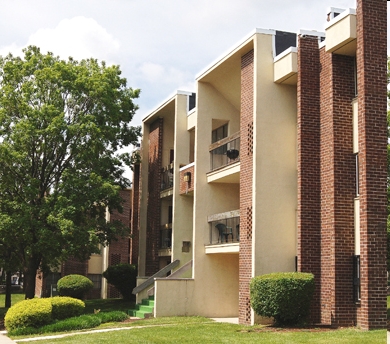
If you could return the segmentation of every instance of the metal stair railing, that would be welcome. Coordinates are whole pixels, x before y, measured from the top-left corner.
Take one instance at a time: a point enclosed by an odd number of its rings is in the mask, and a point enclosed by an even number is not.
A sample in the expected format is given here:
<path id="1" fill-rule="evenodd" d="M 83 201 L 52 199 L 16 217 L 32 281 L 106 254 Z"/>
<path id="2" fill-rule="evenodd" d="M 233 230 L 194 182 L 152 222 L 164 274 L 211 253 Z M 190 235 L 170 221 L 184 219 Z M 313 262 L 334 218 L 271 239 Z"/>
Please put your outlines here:
<path id="1" fill-rule="evenodd" d="M 192 264 L 193 260 L 192 260 L 188 262 L 181 267 L 170 275 L 165 278 L 167 279 L 171 279 L 175 278 L 179 276 L 190 269 L 191 267 L 192 269 Z M 148 295 L 150 296 L 154 295 L 154 285 L 152 288 L 148 290 Z"/>
<path id="2" fill-rule="evenodd" d="M 154 283 L 154 279 L 157 277 L 163 277 L 170 271 L 176 267 L 180 264 L 180 260 L 175 260 L 175 261 L 169 264 L 150 277 L 145 281 L 141 284 L 133 289 L 132 294 L 136 295 L 137 294 L 148 287 L 149 286 Z"/>

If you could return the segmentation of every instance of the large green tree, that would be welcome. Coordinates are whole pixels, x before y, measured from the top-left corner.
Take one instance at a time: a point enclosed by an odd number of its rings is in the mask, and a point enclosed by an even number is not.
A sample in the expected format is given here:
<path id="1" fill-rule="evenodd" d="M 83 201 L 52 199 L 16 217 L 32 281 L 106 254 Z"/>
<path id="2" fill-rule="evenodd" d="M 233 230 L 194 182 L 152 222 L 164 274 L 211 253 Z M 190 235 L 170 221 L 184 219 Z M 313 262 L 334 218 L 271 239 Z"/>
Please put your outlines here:
<path id="1" fill-rule="evenodd" d="M 129 125 L 137 109 L 133 100 L 139 96 L 139 91 L 128 87 L 118 66 L 108 66 L 92 58 L 78 62 L 72 59 L 62 60 L 51 53 L 42 54 L 39 48 L 31 46 L 24 50 L 24 58 L 11 56 L 0 57 L 0 252 L 9 252 L 10 261 L 6 261 L 7 266 L 23 266 L 26 298 L 33 298 L 35 289 L 36 269 L 56 266 L 70 256 L 84 259 L 97 250 L 99 244 L 105 245 L 118 236 L 125 234 L 123 224 L 106 222 L 106 211 L 121 210 L 120 187 L 128 186 L 129 182 L 123 175 L 125 165 L 131 165 L 131 154 L 117 154 L 118 150 L 135 143 L 140 135 L 140 128 Z"/>

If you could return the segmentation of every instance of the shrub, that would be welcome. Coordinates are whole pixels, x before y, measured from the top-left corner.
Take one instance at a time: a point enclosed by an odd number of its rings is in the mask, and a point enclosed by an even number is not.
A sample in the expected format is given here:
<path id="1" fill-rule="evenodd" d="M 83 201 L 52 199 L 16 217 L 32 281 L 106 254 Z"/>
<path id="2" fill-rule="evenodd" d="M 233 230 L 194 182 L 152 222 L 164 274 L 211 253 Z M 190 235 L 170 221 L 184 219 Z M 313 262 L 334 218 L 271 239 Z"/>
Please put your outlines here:
<path id="1" fill-rule="evenodd" d="M 102 323 L 115 322 L 121 322 L 129 318 L 129 317 L 125 312 L 119 311 L 113 311 L 109 312 L 100 312 L 95 315 L 100 319 Z"/>
<path id="2" fill-rule="evenodd" d="M 32 299 L 21 301 L 10 307 L 5 316 L 5 326 L 8 331 L 18 328 L 31 327 L 39 327 L 43 325 L 47 324 L 51 322 L 52 304 L 50 299 Z"/>
<path id="3" fill-rule="evenodd" d="M 255 277 L 251 280 L 250 287 L 250 295 L 251 305 L 255 312 L 259 315 L 267 317 L 273 317 L 276 323 L 280 325 L 293 324 L 297 324 L 304 321 L 309 314 L 310 304 L 314 289 L 314 276 L 309 273 L 302 273 L 295 272 L 291 273 L 274 273 Z"/>
<path id="4" fill-rule="evenodd" d="M 81 315 L 83 313 L 85 306 L 84 302 L 78 299 L 73 298 L 64 296 L 58 296 L 51 298 L 52 306 L 52 318 L 60 320 L 60 319 L 64 319 Z"/>
<path id="5" fill-rule="evenodd" d="M 129 300 L 133 299 L 132 291 L 136 286 L 137 269 L 136 265 L 126 264 L 119 264 L 113 265 L 108 267 L 106 271 L 103 272 L 103 277 L 107 278 L 107 282 L 115 286 L 121 294 L 124 299 Z"/>
<path id="6" fill-rule="evenodd" d="M 67 296 L 75 298 L 82 300 L 87 292 L 93 288 L 93 282 L 86 277 L 81 275 L 74 274 L 72 275 L 68 275 L 63 277 L 57 282 L 57 286 L 58 292 L 60 296 Z"/>
<path id="7" fill-rule="evenodd" d="M 118 311 L 114 311 L 112 312 L 101 312 L 97 314 L 92 314 L 86 315 L 86 314 L 79 316 L 57 321 L 53 323 L 45 325 L 39 328 L 27 327 L 14 329 L 8 333 L 15 336 L 20 335 L 43 334 L 45 333 L 62 332 L 86 329 L 96 327 L 103 323 L 112 322 L 120 322 L 125 320 L 129 318 L 129 317 L 126 313 Z"/>

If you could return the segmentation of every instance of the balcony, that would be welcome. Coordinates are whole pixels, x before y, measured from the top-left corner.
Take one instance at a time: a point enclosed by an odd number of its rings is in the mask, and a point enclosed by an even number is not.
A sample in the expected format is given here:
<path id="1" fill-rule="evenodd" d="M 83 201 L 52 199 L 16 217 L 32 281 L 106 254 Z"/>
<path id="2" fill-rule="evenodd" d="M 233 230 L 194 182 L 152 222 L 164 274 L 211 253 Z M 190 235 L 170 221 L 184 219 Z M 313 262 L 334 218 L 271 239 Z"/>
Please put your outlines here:
<path id="1" fill-rule="evenodd" d="M 158 255 L 161 256 L 170 256 L 171 254 L 172 240 L 172 225 L 170 224 L 166 224 L 162 226 L 161 225 L 160 234 L 159 251 Z"/>
<path id="2" fill-rule="evenodd" d="M 165 167 L 161 169 L 161 177 L 160 198 L 166 197 L 172 195 L 173 193 L 173 170 L 174 172 L 173 165 L 173 161 L 172 163 Z"/>
<path id="3" fill-rule="evenodd" d="M 194 163 L 190 163 L 190 164 L 180 167 L 179 174 L 179 184 L 180 182 L 179 189 L 180 195 L 188 195 L 192 196 L 194 191 L 194 171 L 195 165 Z"/>
<path id="4" fill-rule="evenodd" d="M 297 50 L 295 47 L 291 47 L 274 58 L 274 83 L 293 85 L 297 85 L 297 73 L 298 69 L 297 56 Z"/>
<path id="5" fill-rule="evenodd" d="M 329 22 L 326 28 L 326 38 L 325 42 L 326 46 L 326 51 L 331 52 L 336 54 L 352 56 L 356 55 L 357 37 L 356 10 L 352 9 L 348 9 L 337 16 Z"/>
<path id="6" fill-rule="evenodd" d="M 209 149 L 210 153 L 210 171 L 214 171 L 229 165 L 239 162 L 240 158 L 239 156 L 240 148 L 240 131 L 230 136 L 218 141 L 212 144 Z"/>
<path id="7" fill-rule="evenodd" d="M 234 210 L 228 212 L 211 215 L 208 217 L 209 227 L 209 244 L 205 248 L 206 254 L 219 253 L 239 253 L 240 227 L 240 221 L 239 210 Z"/>

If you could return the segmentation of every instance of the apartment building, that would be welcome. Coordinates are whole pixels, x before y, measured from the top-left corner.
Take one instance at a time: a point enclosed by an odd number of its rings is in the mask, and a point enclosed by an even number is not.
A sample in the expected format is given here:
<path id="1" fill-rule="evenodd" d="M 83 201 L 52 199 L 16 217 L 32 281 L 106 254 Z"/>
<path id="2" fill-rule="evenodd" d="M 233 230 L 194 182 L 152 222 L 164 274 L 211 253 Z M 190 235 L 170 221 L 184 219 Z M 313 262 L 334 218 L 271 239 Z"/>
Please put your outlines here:
<path id="1" fill-rule="evenodd" d="M 133 218 L 131 249 L 135 253 L 131 259 L 139 264 L 139 284 L 137 298 L 153 293 L 155 298 L 154 316 L 197 315 L 212 317 L 238 317 L 241 324 L 251 324 L 262 321 L 250 307 L 249 284 L 252 277 L 272 272 L 291 271 L 312 272 L 315 276 L 316 288 L 311 311 L 311 322 L 336 326 L 359 326 L 365 329 L 386 328 L 386 149 L 387 141 L 386 108 L 386 1 L 358 0 L 356 9 L 329 8 L 325 33 L 301 30 L 297 33 L 257 29 L 224 56 L 209 66 L 196 77 L 196 93 L 178 91 L 143 120 L 143 138 L 140 151 L 141 163 L 134 168 Z M 165 279 L 167 270 L 173 272 Z"/>

